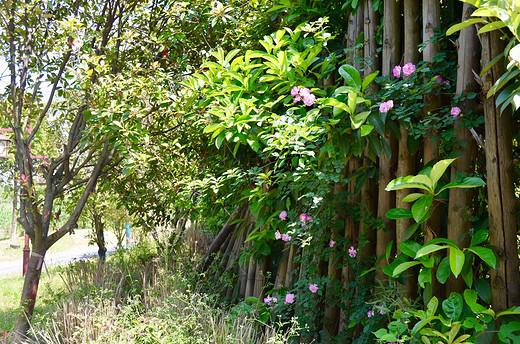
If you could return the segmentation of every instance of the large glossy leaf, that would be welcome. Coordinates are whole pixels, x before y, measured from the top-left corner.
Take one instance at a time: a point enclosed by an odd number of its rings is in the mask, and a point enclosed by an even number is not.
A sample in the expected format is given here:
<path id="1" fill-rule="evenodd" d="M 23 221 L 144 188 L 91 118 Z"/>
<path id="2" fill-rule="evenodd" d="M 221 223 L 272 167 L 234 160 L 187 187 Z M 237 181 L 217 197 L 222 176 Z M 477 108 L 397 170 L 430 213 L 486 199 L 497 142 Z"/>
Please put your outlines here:
<path id="1" fill-rule="evenodd" d="M 365 77 L 362 83 L 362 91 L 364 92 L 365 90 L 368 86 L 375 78 L 379 73 L 379 71 L 377 71 Z"/>
<path id="2" fill-rule="evenodd" d="M 445 186 L 441 188 L 437 194 L 438 194 L 447 189 L 452 188 L 471 188 L 478 187 L 486 185 L 486 184 L 481 178 L 475 177 L 466 177 L 461 181 L 459 182 L 455 181 L 445 185 Z"/>
<path id="3" fill-rule="evenodd" d="M 475 283 L 475 289 L 478 295 L 485 303 L 490 304 L 492 299 L 491 287 L 489 282 L 483 279 L 478 279 Z"/>
<path id="4" fill-rule="evenodd" d="M 400 264 L 394 269 L 392 278 L 393 277 L 397 277 L 398 276 L 404 271 L 408 269 L 413 266 L 415 266 L 421 264 L 421 262 L 417 261 L 408 261 L 410 262 L 405 262 Z"/>
<path id="5" fill-rule="evenodd" d="M 418 251 L 415 258 L 417 259 L 418 258 L 443 249 L 447 248 L 449 246 L 442 246 L 433 244 L 429 244 L 427 245 L 426 245 Z"/>
<path id="6" fill-rule="evenodd" d="M 425 184 L 421 182 L 413 182 L 412 179 L 416 176 L 406 176 L 408 177 L 403 177 L 397 178 L 393 180 L 389 183 L 385 189 L 387 191 L 391 191 L 405 189 L 415 188 L 419 188 L 425 190 L 430 191 L 430 189 L 427 184 Z"/>
<path id="7" fill-rule="evenodd" d="M 453 292 L 452 292 L 449 297 L 449 298 L 443 301 L 442 306 L 444 312 L 451 320 L 456 321 L 457 321 L 462 313 L 464 303 L 463 302 L 463 298 L 460 294 Z"/>
<path id="8" fill-rule="evenodd" d="M 449 250 L 450 266 L 452 273 L 456 276 L 454 277 L 458 277 L 463 268 L 465 257 L 464 253 L 459 249 L 454 247 L 450 247 Z"/>
<path id="9" fill-rule="evenodd" d="M 487 264 L 493 268 L 496 268 L 496 257 L 494 253 L 491 249 L 485 247 L 481 247 L 477 246 L 478 247 L 473 247 L 467 248 L 467 250 L 474 253 L 478 256 Z"/>
<path id="10" fill-rule="evenodd" d="M 404 241 L 399 244 L 398 246 L 401 251 L 408 256 L 412 258 L 415 258 L 417 251 L 421 249 L 421 245 L 418 243 L 414 241 L 408 240 L 409 241 Z"/>
<path id="11" fill-rule="evenodd" d="M 489 235 L 489 230 L 485 229 L 481 229 L 477 231 L 476 231 L 471 238 L 471 242 L 470 245 L 471 247 L 474 246 L 478 245 L 486 241 Z"/>
<path id="12" fill-rule="evenodd" d="M 430 178 L 434 186 L 436 185 L 438 181 L 442 176 L 451 163 L 452 163 L 457 159 L 446 159 L 438 162 L 432 167 L 430 174 Z"/>
<path id="13" fill-rule="evenodd" d="M 487 21 L 481 18 L 472 18 L 460 23 L 451 26 L 446 32 L 446 36 L 448 36 L 469 26 L 478 23 L 487 23 Z"/>
<path id="14" fill-rule="evenodd" d="M 423 288 L 425 287 L 425 283 L 431 283 L 432 281 L 432 269 L 430 268 L 423 268 L 420 272 L 418 276 L 418 281 L 419 285 Z"/>
<path id="15" fill-rule="evenodd" d="M 403 202 L 412 202 L 422 197 L 425 197 L 426 195 L 422 193 L 410 193 L 401 200 Z"/>
<path id="16" fill-rule="evenodd" d="M 449 276 L 451 272 L 450 267 L 450 262 L 448 257 L 445 257 L 438 266 L 436 274 L 437 279 L 440 283 L 444 284 Z"/>
<path id="17" fill-rule="evenodd" d="M 386 217 L 389 219 L 396 219 L 409 218 L 413 218 L 412 212 L 410 210 L 399 208 L 392 208 L 394 209 L 390 209 L 386 214 Z"/>
<path id="18" fill-rule="evenodd" d="M 431 206 L 433 199 L 433 195 L 429 195 L 418 199 L 413 205 L 411 209 L 412 214 L 414 219 L 417 223 L 421 223 L 424 219 L 425 216 L 428 212 Z"/>
<path id="19" fill-rule="evenodd" d="M 362 80 L 360 75 L 356 68 L 350 65 L 346 64 L 342 66 L 341 66 L 338 71 L 341 76 L 343 77 L 348 85 L 354 87 L 359 90 L 361 89 L 362 85 Z"/>

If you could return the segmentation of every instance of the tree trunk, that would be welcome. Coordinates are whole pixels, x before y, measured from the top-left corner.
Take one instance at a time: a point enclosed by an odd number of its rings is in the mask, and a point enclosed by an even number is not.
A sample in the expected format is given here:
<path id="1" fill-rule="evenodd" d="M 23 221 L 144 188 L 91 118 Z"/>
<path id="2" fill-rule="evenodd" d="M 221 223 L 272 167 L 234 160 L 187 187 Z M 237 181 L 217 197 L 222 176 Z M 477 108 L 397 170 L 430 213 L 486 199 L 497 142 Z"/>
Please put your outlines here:
<path id="1" fill-rule="evenodd" d="M 95 209 L 93 213 L 92 213 L 94 221 L 94 226 L 96 234 L 96 243 L 98 246 L 98 253 L 101 263 L 104 263 L 106 258 L 106 251 L 107 251 L 105 243 L 104 234 L 104 223 L 103 225 L 101 214 L 97 213 Z"/>
<path id="2" fill-rule="evenodd" d="M 16 178 L 14 178 L 13 183 L 13 209 L 12 214 L 11 229 L 10 246 L 14 248 L 18 246 L 17 244 L 16 246 L 17 222 L 18 200 L 18 184 Z"/>
<path id="3" fill-rule="evenodd" d="M 497 312 L 519 304 L 520 300 L 519 265 L 517 242 L 517 231 L 516 204 L 514 184 L 514 167 L 512 159 L 512 122 L 509 108 L 501 115 L 495 104 L 496 97 L 490 97 L 484 101 L 485 123 L 485 144 L 488 198 L 490 242 L 498 256 L 497 269 L 491 269 L 492 303 L 493 309 Z M 483 65 L 487 65 L 494 58 L 504 51 L 505 43 L 501 40 L 499 31 L 493 31 L 482 35 L 482 59 Z M 484 76 L 484 92 L 487 92 L 504 72 L 503 62 L 499 61 Z"/>
<path id="4" fill-rule="evenodd" d="M 35 253 L 34 249 L 30 256 L 21 298 L 22 310 L 23 314 L 17 318 L 13 332 L 13 343 L 22 343 L 24 339 L 25 339 L 30 327 L 29 320 L 32 316 L 34 309 L 41 274 L 41 270 L 45 254 L 45 251 L 39 250 Z"/>
<path id="5" fill-rule="evenodd" d="M 480 62 L 479 43 L 475 26 L 472 25 L 461 30 L 459 40 L 456 94 L 460 95 L 479 91 L 479 86 L 474 77 L 473 71 L 478 71 Z M 471 224 L 468 218 L 471 213 L 470 209 L 474 193 L 473 189 L 462 189 L 454 188 L 449 190 L 448 225 L 447 237 L 458 244 L 460 248 L 468 247 L 470 242 L 468 234 Z M 475 142 L 468 128 L 463 126 L 461 121 L 458 117 L 454 122 L 455 130 L 455 136 L 460 157 L 452 164 L 451 181 L 455 180 L 457 172 L 468 174 L 474 172 L 477 149 Z M 450 274 L 446 284 L 446 298 L 453 292 L 462 293 L 466 286 L 462 276 L 455 278 Z M 467 99 L 459 105 L 462 111 L 462 116 L 469 111 L 475 109 L 477 104 L 477 98 Z M 475 7 L 465 2 L 463 8 L 462 21 L 469 19 Z"/>

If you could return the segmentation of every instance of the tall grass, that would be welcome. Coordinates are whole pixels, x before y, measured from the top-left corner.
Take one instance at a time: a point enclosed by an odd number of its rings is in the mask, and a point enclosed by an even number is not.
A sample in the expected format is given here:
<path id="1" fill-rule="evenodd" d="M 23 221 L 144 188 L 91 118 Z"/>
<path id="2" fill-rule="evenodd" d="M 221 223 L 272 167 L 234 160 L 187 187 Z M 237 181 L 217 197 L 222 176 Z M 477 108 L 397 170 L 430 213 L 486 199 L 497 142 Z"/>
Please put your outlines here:
<path id="1" fill-rule="evenodd" d="M 33 318 L 30 343 L 59 344 L 80 343 L 171 343 L 177 344 L 192 343 L 220 343 L 224 344 L 243 343 L 251 344 L 264 343 L 289 343 L 296 335 L 296 323 L 286 324 L 283 331 L 280 326 L 273 326 L 260 323 L 253 315 L 231 313 L 228 306 L 220 304 L 220 296 L 204 293 L 197 282 L 197 275 L 185 267 L 188 257 L 169 259 L 157 257 L 151 247 L 137 247 L 128 252 L 119 252 L 102 265 L 95 260 L 81 261 L 72 265 L 61 274 L 66 288 L 55 291 L 55 309 L 51 312 Z"/>
<path id="2" fill-rule="evenodd" d="M 2 240 L 10 238 L 10 233 L 12 221 L 12 217 L 13 205 L 11 201 L 7 199 L 2 199 L 4 200 L 0 200 L 0 240 Z"/>

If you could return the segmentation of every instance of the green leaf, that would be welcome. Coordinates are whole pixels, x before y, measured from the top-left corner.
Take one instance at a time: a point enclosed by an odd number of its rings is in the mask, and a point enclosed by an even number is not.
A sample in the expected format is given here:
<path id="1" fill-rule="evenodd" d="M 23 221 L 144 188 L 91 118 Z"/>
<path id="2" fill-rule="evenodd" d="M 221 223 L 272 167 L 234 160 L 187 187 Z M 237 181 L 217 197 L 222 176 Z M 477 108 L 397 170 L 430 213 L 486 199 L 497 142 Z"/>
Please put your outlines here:
<path id="1" fill-rule="evenodd" d="M 450 267 L 450 262 L 448 257 L 444 257 L 446 258 L 443 258 L 437 269 L 436 276 L 438 281 L 442 284 L 444 284 L 449 276 L 451 272 Z"/>
<path id="2" fill-rule="evenodd" d="M 394 209 L 390 209 L 386 214 L 386 217 L 389 219 L 396 219 L 409 218 L 413 218 L 412 212 L 410 210 L 398 208 L 392 208 Z"/>
<path id="3" fill-rule="evenodd" d="M 485 247 L 481 247 L 477 246 L 478 247 L 473 247 L 467 248 L 467 250 L 474 253 L 478 256 L 487 264 L 493 268 L 496 268 L 496 257 L 494 253 L 491 249 Z"/>
<path id="4" fill-rule="evenodd" d="M 418 276 L 418 281 L 419 285 L 423 288 L 425 287 L 425 283 L 431 283 L 432 281 L 432 275 L 431 277 L 432 269 L 430 268 L 423 268 L 420 272 Z"/>
<path id="5" fill-rule="evenodd" d="M 442 306 L 444 312 L 451 320 L 456 321 L 457 321 L 462 313 L 464 303 L 463 302 L 463 298 L 460 294 L 453 292 L 452 292 L 449 297 L 449 298 L 443 301 Z"/>
<path id="6" fill-rule="evenodd" d="M 371 133 L 374 128 L 372 125 L 362 125 L 361 128 L 361 137 L 363 137 Z"/>
<path id="7" fill-rule="evenodd" d="M 433 166 L 431 171 L 430 174 L 430 178 L 432 182 L 434 187 L 440 179 L 445 172 L 449 165 L 453 163 L 456 159 L 446 159 L 438 162 Z"/>
<path id="8" fill-rule="evenodd" d="M 413 266 L 421 264 L 421 262 L 417 261 L 408 261 L 410 262 L 405 262 L 400 264 L 394 269 L 392 277 L 396 277 L 399 275 L 404 271 Z"/>
<path id="9" fill-rule="evenodd" d="M 425 197 L 426 195 L 422 193 L 410 193 L 401 200 L 403 202 L 412 202 L 422 197 Z"/>
<path id="10" fill-rule="evenodd" d="M 491 304 L 492 299 L 492 295 L 490 283 L 487 281 L 483 279 L 478 279 L 475 283 L 475 289 L 478 295 L 482 300 L 483 301 L 488 304 Z"/>
<path id="11" fill-rule="evenodd" d="M 368 86 L 375 78 L 379 73 L 379 71 L 377 71 L 365 77 L 362 83 L 362 91 L 364 92 L 365 90 Z"/>
<path id="12" fill-rule="evenodd" d="M 332 98 L 325 98 L 322 103 L 323 105 L 335 107 L 340 109 L 346 112 L 350 113 L 350 109 L 348 108 L 347 104 L 344 103 L 339 101 L 339 100 Z"/>
<path id="13" fill-rule="evenodd" d="M 420 226 L 420 224 L 419 223 L 415 223 L 408 227 L 408 228 L 405 232 L 403 239 L 406 240 L 410 239 L 414 234 Z"/>
<path id="14" fill-rule="evenodd" d="M 478 187 L 486 185 L 486 184 L 481 178 L 475 177 L 466 177 L 460 182 L 455 181 L 445 185 L 445 186 L 441 188 L 437 194 L 438 194 L 447 189 L 452 188 L 471 188 Z"/>
<path id="15" fill-rule="evenodd" d="M 501 312 L 497 314 L 497 318 L 502 316 L 509 315 L 519 315 L 520 313 L 520 307 L 511 307 L 511 308 Z"/>
<path id="16" fill-rule="evenodd" d="M 393 245 L 394 241 L 393 240 L 386 246 L 385 253 L 386 260 L 389 264 L 389 260 L 391 253 L 391 252 Z"/>
<path id="17" fill-rule="evenodd" d="M 498 336 L 501 341 L 505 343 L 520 343 L 520 322 L 518 321 L 512 321 L 501 325 L 500 328 L 498 332 Z"/>
<path id="18" fill-rule="evenodd" d="M 438 307 L 438 299 L 434 296 L 429 302 L 427 306 L 427 312 L 426 310 L 427 316 L 428 317 L 433 317 L 435 314 Z"/>
<path id="19" fill-rule="evenodd" d="M 478 33 L 479 35 L 483 33 L 492 31 L 506 27 L 506 24 L 501 21 L 494 21 L 485 25 L 481 28 L 479 29 Z"/>
<path id="20" fill-rule="evenodd" d="M 453 247 L 449 247 L 450 268 L 455 277 L 458 277 L 463 267 L 465 258 L 464 254 L 460 249 Z"/>
<path id="21" fill-rule="evenodd" d="M 418 199 L 413 205 L 411 211 L 414 219 L 417 223 L 421 223 L 425 220 L 423 219 L 428 212 L 431 206 L 433 199 L 433 195 L 429 195 Z"/>
<path id="22" fill-rule="evenodd" d="M 426 190 L 430 193 L 430 188 L 425 184 L 417 182 L 413 182 L 411 181 L 414 176 L 406 176 L 408 177 L 403 177 L 397 178 L 393 180 L 389 183 L 385 189 L 387 191 L 392 191 L 404 189 L 414 188 L 418 188 Z M 429 179 L 429 178 L 425 176 L 425 177 Z"/>
<path id="23" fill-rule="evenodd" d="M 415 258 L 417 258 L 416 259 L 434 252 L 447 248 L 447 246 L 441 246 L 433 244 L 427 244 L 418 251 Z"/>
<path id="24" fill-rule="evenodd" d="M 469 26 L 478 23 L 487 23 L 487 21 L 481 18 L 472 18 L 460 23 L 451 26 L 446 32 L 446 36 L 448 36 Z"/>
<path id="25" fill-rule="evenodd" d="M 361 89 L 362 85 L 362 80 L 360 75 L 356 68 L 350 65 L 346 64 L 342 66 L 341 66 L 338 71 L 340 75 L 344 78 L 347 84 L 348 85 L 354 87 L 359 90 Z"/>
<path id="26" fill-rule="evenodd" d="M 489 235 L 489 230 L 485 229 L 481 229 L 477 231 L 476 231 L 472 237 L 471 236 L 471 241 L 470 246 L 472 247 L 480 244 L 486 241 Z"/>
<path id="27" fill-rule="evenodd" d="M 410 241 L 405 241 L 401 242 L 398 246 L 401 251 L 406 255 L 412 258 L 415 258 L 417 251 L 421 249 L 421 245 L 418 243 L 414 241 L 408 240 Z"/>
<path id="28" fill-rule="evenodd" d="M 353 130 L 358 129 L 363 125 L 370 114 L 370 112 L 369 111 L 365 111 L 350 116 L 351 120 L 351 126 Z"/>

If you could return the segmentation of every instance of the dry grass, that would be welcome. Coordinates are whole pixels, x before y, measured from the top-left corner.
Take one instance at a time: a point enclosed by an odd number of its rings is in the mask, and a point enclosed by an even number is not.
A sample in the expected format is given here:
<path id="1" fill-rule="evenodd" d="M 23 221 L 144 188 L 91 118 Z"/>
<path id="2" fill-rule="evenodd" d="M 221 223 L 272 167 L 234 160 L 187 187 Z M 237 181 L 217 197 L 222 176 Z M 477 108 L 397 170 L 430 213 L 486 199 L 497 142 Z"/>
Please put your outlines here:
<path id="1" fill-rule="evenodd" d="M 84 343 L 210 343 L 221 344 L 246 343 L 289 343 L 289 338 L 295 336 L 295 324 L 286 324 L 287 330 L 282 332 L 278 327 L 268 326 L 245 314 L 230 316 L 230 310 L 219 303 L 219 296 L 202 293 L 193 275 L 188 278 L 186 272 L 181 272 L 184 268 L 179 261 L 168 261 L 138 254 L 131 257 L 114 256 L 103 266 L 94 260 L 78 262 L 65 271 L 62 275 L 66 290 L 65 295 L 57 296 L 56 309 L 50 313 L 33 319 L 32 338 L 28 343 L 61 344 Z"/>

